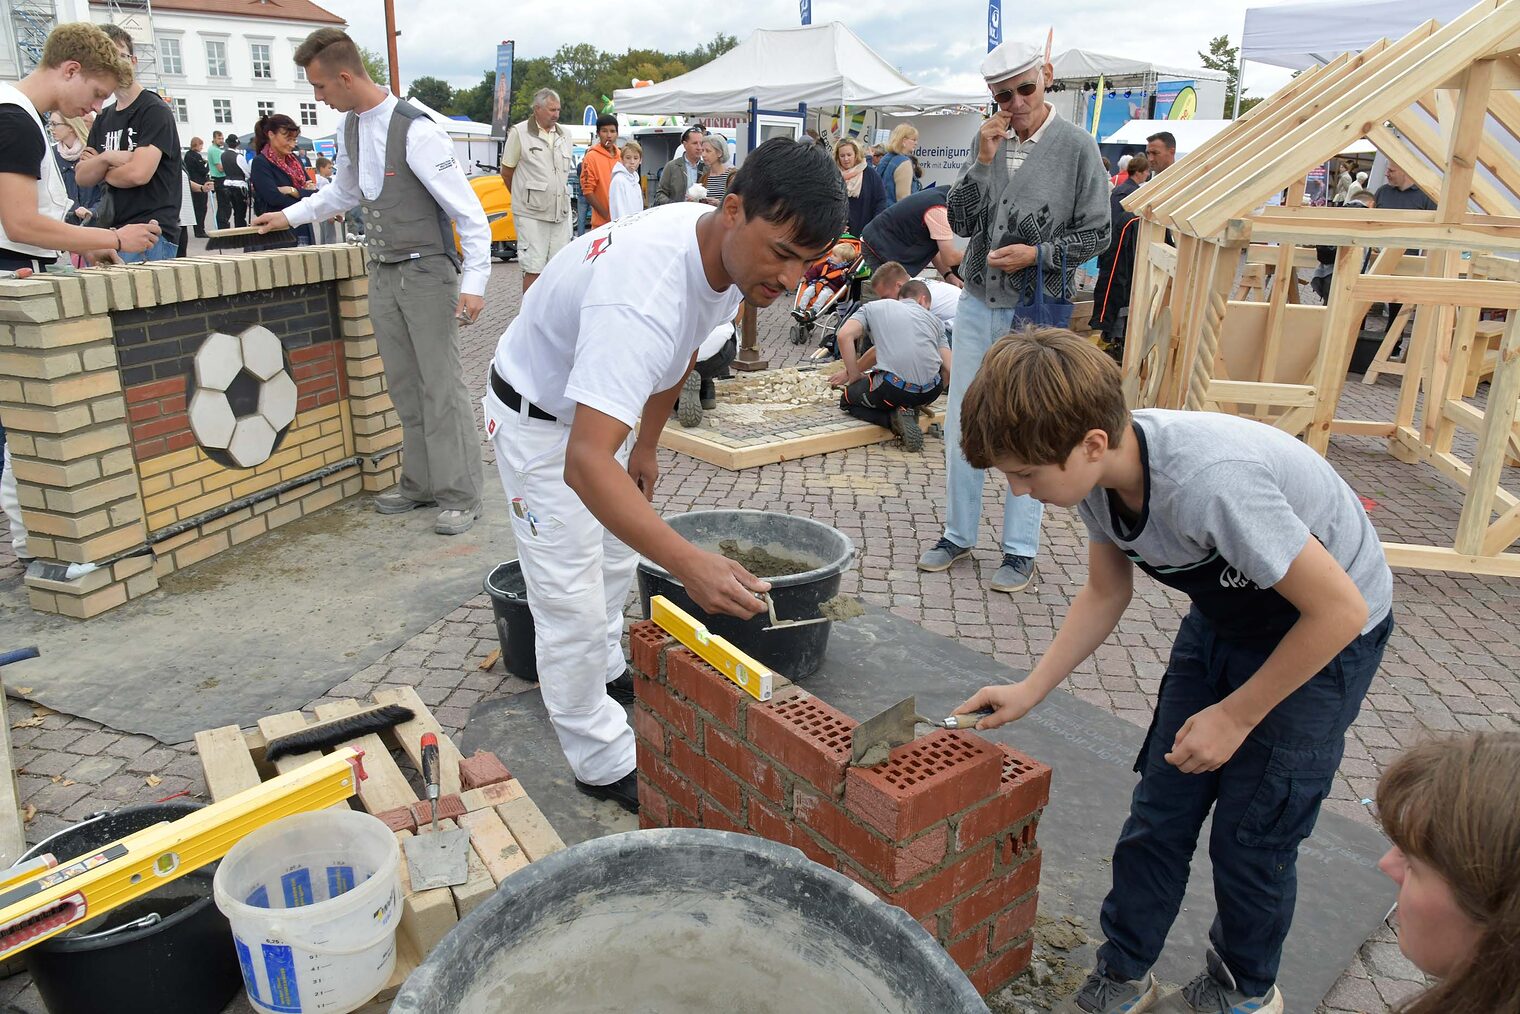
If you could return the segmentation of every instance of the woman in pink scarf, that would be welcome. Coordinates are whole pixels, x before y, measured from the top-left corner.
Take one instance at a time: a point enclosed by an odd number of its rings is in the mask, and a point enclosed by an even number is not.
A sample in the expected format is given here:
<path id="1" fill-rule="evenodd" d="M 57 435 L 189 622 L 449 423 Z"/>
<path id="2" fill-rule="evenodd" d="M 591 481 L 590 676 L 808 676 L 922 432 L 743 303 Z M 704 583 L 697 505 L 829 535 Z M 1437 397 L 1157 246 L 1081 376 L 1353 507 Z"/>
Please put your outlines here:
<path id="1" fill-rule="evenodd" d="M 250 162 L 249 181 L 255 214 L 283 210 L 315 191 L 304 168 L 294 153 L 301 129 L 288 115 L 276 113 L 260 118 L 255 127 L 253 149 L 256 153 Z M 311 226 L 305 225 L 294 230 L 300 245 L 311 245 L 314 240 Z"/>
<path id="2" fill-rule="evenodd" d="M 849 205 L 848 234 L 858 238 L 867 224 L 884 208 L 886 201 L 885 189 L 879 174 L 874 172 L 866 161 L 860 144 L 852 138 L 847 137 L 839 141 L 834 152 L 836 162 L 844 178 Z"/>

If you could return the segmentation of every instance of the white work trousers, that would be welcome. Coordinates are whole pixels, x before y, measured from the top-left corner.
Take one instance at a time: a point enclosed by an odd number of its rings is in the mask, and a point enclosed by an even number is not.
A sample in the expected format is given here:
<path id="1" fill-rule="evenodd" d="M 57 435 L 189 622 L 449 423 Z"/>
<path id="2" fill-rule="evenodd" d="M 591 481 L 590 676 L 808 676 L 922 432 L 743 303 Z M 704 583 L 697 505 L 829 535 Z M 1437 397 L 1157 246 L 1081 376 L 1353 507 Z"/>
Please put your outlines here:
<path id="1" fill-rule="evenodd" d="M 605 684 L 623 674 L 626 665 L 621 644 L 625 606 L 637 564 L 637 554 L 606 530 L 563 480 L 569 426 L 530 417 L 525 400 L 519 413 L 510 410 L 488 391 L 483 401 L 487 433 L 493 443 L 534 622 L 537 664 L 543 701 L 568 762 L 579 781 L 595 785 L 611 784 L 633 771 L 636 761 L 635 740 L 624 708 L 608 695 Z M 631 435 L 616 455 L 625 467 L 633 439 Z"/>
<path id="2" fill-rule="evenodd" d="M 0 467 L 0 510 L 9 518 L 13 549 L 18 558 L 25 559 L 29 558 L 27 546 L 27 531 L 23 521 L 12 464 L 9 443 L 7 442 L 3 454 L 3 467 Z"/>

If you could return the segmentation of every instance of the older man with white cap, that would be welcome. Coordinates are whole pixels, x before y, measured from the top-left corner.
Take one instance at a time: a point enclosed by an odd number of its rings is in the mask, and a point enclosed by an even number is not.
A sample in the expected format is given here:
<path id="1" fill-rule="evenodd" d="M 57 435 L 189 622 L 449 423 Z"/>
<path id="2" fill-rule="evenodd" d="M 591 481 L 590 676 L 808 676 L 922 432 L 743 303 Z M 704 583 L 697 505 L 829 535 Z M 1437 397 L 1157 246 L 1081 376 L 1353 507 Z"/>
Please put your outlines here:
<path id="1" fill-rule="evenodd" d="M 1048 49 L 1009 40 L 989 53 L 981 69 L 998 110 L 984 122 L 972 144 L 973 153 L 948 195 L 949 222 L 955 234 L 971 239 L 959 271 L 966 285 L 957 310 L 954 356 L 946 426 L 947 482 L 946 525 L 942 539 L 917 562 L 920 570 L 939 573 L 970 554 L 977 542 L 985 474 L 967 464 L 960 450 L 960 407 L 965 392 L 994 340 L 1034 320 L 1032 309 L 1042 266 L 1046 300 L 1060 300 L 1069 291 L 1072 271 L 1108 245 L 1110 230 L 1108 178 L 1094 138 L 1057 114 L 1044 96 L 1054 76 Z M 1028 587 L 1034 577 L 1043 508 L 1039 501 L 1005 492 L 1001 563 L 990 583 L 991 589 L 1012 594 Z"/>

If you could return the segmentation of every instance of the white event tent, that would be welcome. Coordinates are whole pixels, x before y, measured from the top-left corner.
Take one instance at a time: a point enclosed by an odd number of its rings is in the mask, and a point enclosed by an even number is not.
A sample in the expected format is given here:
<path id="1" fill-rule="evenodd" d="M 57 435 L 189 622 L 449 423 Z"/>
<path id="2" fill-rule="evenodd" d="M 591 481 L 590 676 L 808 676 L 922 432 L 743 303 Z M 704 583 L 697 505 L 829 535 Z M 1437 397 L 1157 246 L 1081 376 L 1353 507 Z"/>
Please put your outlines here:
<path id="1" fill-rule="evenodd" d="M 1380 38 L 1398 39 L 1430 18 L 1445 25 L 1472 6 L 1473 0 L 1351 0 L 1347 2 L 1316 1 L 1250 8 L 1245 12 L 1241 59 L 1299 71 L 1329 62 L 1345 52 L 1358 52 Z"/>

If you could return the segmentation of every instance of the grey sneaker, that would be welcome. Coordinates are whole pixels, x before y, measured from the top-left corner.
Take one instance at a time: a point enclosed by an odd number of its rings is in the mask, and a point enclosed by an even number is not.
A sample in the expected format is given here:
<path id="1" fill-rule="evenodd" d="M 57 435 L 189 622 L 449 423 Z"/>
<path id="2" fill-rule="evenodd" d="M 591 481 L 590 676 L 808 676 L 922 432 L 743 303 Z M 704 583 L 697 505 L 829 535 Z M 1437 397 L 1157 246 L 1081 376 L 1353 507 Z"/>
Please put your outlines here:
<path id="1" fill-rule="evenodd" d="M 1138 1014 L 1151 1009 L 1157 998 L 1158 988 L 1154 976 L 1149 974 L 1142 980 L 1114 980 L 1094 970 L 1077 993 L 1060 1001 L 1052 1008 L 1053 1014 Z"/>
<path id="2" fill-rule="evenodd" d="M 1248 996 L 1237 988 L 1233 976 L 1220 957 L 1211 948 L 1206 953 L 1206 969 L 1180 990 L 1165 997 L 1154 1007 L 1154 1011 L 1169 1014 L 1282 1014 L 1284 1007 L 1281 994 L 1275 985 L 1262 996 Z"/>
<path id="3" fill-rule="evenodd" d="M 942 537 L 935 546 L 923 553 L 916 564 L 919 571 L 934 573 L 945 571 L 955 562 L 971 553 L 971 549 L 959 546 L 947 539 Z"/>
<path id="4" fill-rule="evenodd" d="M 700 402 L 700 376 L 693 370 L 686 377 L 681 389 L 677 405 L 677 420 L 683 428 L 693 428 L 699 426 L 702 420 L 702 406 Z"/>
<path id="5" fill-rule="evenodd" d="M 430 500 L 422 501 L 416 500 L 401 492 L 398 487 L 375 496 L 372 502 L 375 512 L 382 514 L 397 514 L 406 513 L 416 509 L 435 505 L 436 501 Z"/>
<path id="6" fill-rule="evenodd" d="M 434 528 L 435 533 L 442 535 L 458 535 L 468 531 L 480 515 L 480 508 L 478 505 L 472 509 L 464 510 L 453 509 L 440 511 L 435 521 Z"/>
<path id="7" fill-rule="evenodd" d="M 1005 553 L 1001 565 L 994 575 L 989 585 L 992 590 L 1012 594 L 1023 590 L 1030 585 L 1036 574 L 1036 565 L 1034 559 Z"/>
<path id="8" fill-rule="evenodd" d="M 913 408 L 894 410 L 890 422 L 890 429 L 901 438 L 904 450 L 910 452 L 921 452 L 924 445 L 924 435 L 919 425 L 917 413 Z"/>

